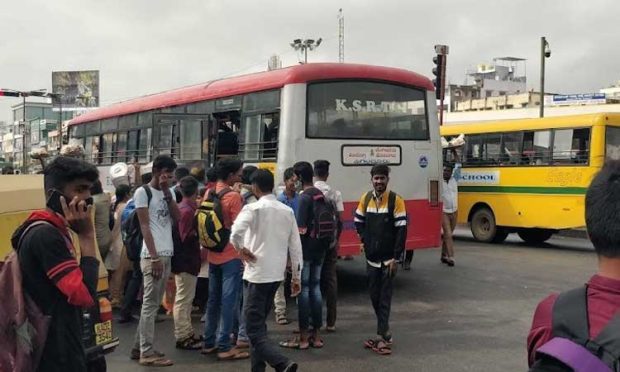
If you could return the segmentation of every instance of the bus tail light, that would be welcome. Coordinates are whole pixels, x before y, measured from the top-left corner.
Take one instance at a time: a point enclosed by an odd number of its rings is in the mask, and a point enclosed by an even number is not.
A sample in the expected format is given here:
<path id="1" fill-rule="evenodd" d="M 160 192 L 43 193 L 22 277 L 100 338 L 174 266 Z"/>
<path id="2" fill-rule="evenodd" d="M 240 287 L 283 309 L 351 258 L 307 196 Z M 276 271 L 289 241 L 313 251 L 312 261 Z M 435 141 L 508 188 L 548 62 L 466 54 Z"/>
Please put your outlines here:
<path id="1" fill-rule="evenodd" d="M 435 207 L 439 205 L 439 182 L 436 180 L 431 180 L 430 183 L 430 205 Z"/>

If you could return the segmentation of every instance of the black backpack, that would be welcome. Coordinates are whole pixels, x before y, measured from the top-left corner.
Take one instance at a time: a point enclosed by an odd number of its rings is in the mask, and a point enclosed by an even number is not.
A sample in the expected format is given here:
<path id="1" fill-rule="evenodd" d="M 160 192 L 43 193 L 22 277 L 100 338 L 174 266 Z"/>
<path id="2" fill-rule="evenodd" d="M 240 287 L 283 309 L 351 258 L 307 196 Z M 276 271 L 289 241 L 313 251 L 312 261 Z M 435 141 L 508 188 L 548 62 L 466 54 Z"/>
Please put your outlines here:
<path id="1" fill-rule="evenodd" d="M 139 261 L 140 259 L 143 243 L 143 237 L 136 208 L 135 208 L 121 225 L 121 237 L 126 249 L 127 257 L 132 261 Z M 148 201 L 147 205 L 150 207 L 150 202 L 152 198 L 152 193 L 150 189 L 151 188 L 146 185 L 141 186 L 145 191 L 147 195 Z"/>
<path id="2" fill-rule="evenodd" d="M 552 315 L 552 339 L 536 350 L 536 359 L 529 372 L 558 372 L 562 371 L 589 372 L 620 372 L 620 315 L 618 311 L 596 338 L 592 340 L 589 336 L 589 331 L 587 301 L 587 286 L 561 293 L 553 306 Z"/>
<path id="3" fill-rule="evenodd" d="M 319 239 L 328 242 L 331 246 L 337 238 L 338 230 L 338 222 L 337 215 L 334 203 L 330 202 L 318 188 L 312 187 L 303 192 L 312 199 L 312 214 L 313 212 L 312 227 L 310 230 L 310 237 L 314 239 Z"/>

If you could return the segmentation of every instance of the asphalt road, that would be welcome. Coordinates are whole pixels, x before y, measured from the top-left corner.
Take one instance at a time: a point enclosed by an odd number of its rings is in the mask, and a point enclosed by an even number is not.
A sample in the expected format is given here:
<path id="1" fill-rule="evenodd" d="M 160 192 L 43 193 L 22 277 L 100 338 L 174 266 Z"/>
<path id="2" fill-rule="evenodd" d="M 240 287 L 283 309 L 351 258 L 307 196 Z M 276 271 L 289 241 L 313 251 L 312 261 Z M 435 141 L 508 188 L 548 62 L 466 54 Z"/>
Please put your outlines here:
<path id="1" fill-rule="evenodd" d="M 581 239 L 558 237 L 539 247 L 526 246 L 515 235 L 499 246 L 476 243 L 466 229 L 458 229 L 456 246 L 457 264 L 453 269 L 440 264 L 438 250 L 424 250 L 416 252 L 412 271 L 399 273 L 396 281 L 391 322 L 395 342 L 392 356 L 379 356 L 362 348 L 362 341 L 375 333 L 374 315 L 366 292 L 363 259 L 339 262 L 339 282 L 340 292 L 338 332 L 324 336 L 326 345 L 323 349 L 303 351 L 286 350 L 285 353 L 300 364 L 300 371 L 521 371 L 527 370 L 525 343 L 533 312 L 537 303 L 549 293 L 577 286 L 588 280 L 595 268 L 596 257 L 589 242 Z M 220 362 L 195 352 L 175 350 L 171 318 L 156 325 L 156 346 L 176 362 L 165 371 L 249 371 L 249 361 Z M 134 371 L 149 370 L 128 359 L 136 325 L 116 325 L 115 331 L 122 341 L 120 347 L 107 357 L 109 371 Z M 289 336 L 295 325 L 279 326 L 272 322 L 268 326 L 272 339 L 278 341 Z M 289 313 L 295 317 L 294 305 L 289 301 Z M 202 330 L 202 325 L 197 317 L 194 322 L 197 329 Z"/>

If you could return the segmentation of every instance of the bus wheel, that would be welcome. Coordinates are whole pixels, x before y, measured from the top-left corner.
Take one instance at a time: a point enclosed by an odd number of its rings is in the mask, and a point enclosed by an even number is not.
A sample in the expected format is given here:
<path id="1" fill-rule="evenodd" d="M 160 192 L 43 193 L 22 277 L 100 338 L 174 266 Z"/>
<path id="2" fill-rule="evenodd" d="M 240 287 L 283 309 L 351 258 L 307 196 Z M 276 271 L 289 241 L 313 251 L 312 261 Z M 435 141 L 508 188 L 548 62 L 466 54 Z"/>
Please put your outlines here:
<path id="1" fill-rule="evenodd" d="M 507 232 L 497 226 L 493 212 L 487 208 L 480 208 L 474 212 L 471 221 L 471 230 L 474 238 L 478 241 L 489 243 L 500 243 L 504 241 L 508 234 Z"/>
<path id="2" fill-rule="evenodd" d="M 523 229 L 518 231 L 519 237 L 524 241 L 529 244 L 533 244 L 534 245 L 543 243 L 549 239 L 554 234 L 554 230 L 548 229 L 530 228 L 532 229 Z"/>

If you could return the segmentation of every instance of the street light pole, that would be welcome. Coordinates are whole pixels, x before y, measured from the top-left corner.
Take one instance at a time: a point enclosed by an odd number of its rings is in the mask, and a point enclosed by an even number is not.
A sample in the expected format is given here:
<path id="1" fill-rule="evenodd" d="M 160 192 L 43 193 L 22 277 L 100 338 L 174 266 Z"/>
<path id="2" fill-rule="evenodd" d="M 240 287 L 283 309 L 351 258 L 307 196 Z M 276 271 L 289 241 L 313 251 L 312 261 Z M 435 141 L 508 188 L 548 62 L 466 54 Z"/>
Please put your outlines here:
<path id="1" fill-rule="evenodd" d="M 539 117 L 542 118 L 544 117 L 544 111 L 545 89 L 545 59 L 550 57 L 551 53 L 548 42 L 544 36 L 541 39 L 541 59 L 540 82 L 540 96 Z"/>
<path id="2" fill-rule="evenodd" d="M 24 93 L 22 93 L 23 103 L 23 116 L 22 120 L 23 124 L 22 135 L 22 174 L 27 174 L 27 169 L 28 169 L 26 161 L 27 153 L 26 138 L 27 134 L 26 115 L 26 99 L 27 95 L 24 91 Z"/>

